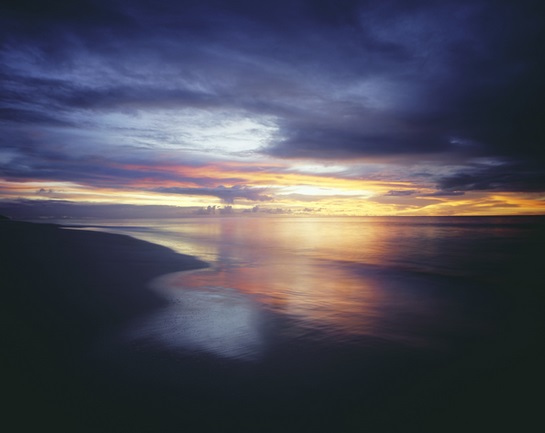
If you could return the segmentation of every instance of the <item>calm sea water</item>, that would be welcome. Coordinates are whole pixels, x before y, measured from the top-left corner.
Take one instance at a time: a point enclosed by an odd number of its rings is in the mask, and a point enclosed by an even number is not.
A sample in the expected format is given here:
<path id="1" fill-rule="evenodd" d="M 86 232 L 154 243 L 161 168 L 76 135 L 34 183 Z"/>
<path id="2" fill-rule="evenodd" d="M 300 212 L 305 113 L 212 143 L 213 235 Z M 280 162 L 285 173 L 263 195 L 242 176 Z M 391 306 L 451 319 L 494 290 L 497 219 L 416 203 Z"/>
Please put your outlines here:
<path id="1" fill-rule="evenodd" d="M 271 218 L 233 217 L 229 218 L 190 218 L 171 220 L 150 220 L 70 221 L 90 229 L 120 233 L 166 246 L 180 253 L 196 256 L 211 264 L 209 269 L 165 275 L 150 283 L 150 287 L 170 302 L 168 307 L 133 324 L 122 332 L 122 339 L 145 350 L 169 350 L 183 354 L 199 353 L 251 362 L 262 360 L 285 343 L 327 346 L 388 347 L 408 347 L 427 351 L 448 352 L 456 349 L 459 342 L 493 337 L 505 311 L 511 302 L 508 286 L 527 270 L 524 265 L 544 246 L 544 219 L 539 217 L 513 218 L 454 217 L 360 218 Z"/>
<path id="2" fill-rule="evenodd" d="M 543 337 L 545 331 L 542 252 L 545 246 L 545 219 L 541 217 L 485 218 L 358 218 L 220 217 L 161 220 L 59 221 L 83 229 L 120 233 L 159 244 L 209 262 L 209 268 L 163 275 L 148 283 L 149 289 L 166 300 L 163 307 L 114 329 L 108 328 L 98 337 L 62 354 L 71 373 L 64 378 L 64 389 L 54 378 L 45 389 L 59 389 L 59 408 L 70 407 L 79 421 L 84 406 L 89 420 L 110 425 L 115 417 L 122 432 L 130 422 L 132 431 L 249 432 L 379 432 L 448 432 L 529 431 L 542 420 L 542 403 L 535 397 L 545 388 Z"/>

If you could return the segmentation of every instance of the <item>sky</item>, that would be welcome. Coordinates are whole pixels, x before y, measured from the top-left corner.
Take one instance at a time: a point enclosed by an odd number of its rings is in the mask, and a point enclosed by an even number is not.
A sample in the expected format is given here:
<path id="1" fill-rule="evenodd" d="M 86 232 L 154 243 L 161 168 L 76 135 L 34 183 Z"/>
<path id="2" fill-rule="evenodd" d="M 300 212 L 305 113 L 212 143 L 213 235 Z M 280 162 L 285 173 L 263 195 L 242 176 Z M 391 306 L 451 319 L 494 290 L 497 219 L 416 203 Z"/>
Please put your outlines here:
<path id="1" fill-rule="evenodd" d="M 440 1 L 277 0 L 273 2 L 188 0 L 20 1 L 0 5 L 0 212 L 35 215 L 197 215 L 236 213 L 310 215 L 502 215 L 545 214 L 545 15 L 539 1 L 466 0 Z"/>

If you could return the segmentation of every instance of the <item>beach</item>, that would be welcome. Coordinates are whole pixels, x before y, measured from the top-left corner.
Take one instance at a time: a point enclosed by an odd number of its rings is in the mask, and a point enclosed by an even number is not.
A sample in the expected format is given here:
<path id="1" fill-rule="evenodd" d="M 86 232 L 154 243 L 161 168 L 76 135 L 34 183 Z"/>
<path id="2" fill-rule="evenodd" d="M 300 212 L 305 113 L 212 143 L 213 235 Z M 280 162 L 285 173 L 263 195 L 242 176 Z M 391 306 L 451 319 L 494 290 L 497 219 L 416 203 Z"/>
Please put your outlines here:
<path id="1" fill-rule="evenodd" d="M 9 400 L 7 413 L 15 426 L 64 425 L 78 431 L 94 430 L 94 425 L 113 425 L 123 411 L 124 403 L 113 401 L 108 389 L 91 389 L 88 383 L 89 373 L 82 355 L 96 339 L 132 319 L 160 307 L 165 302 L 146 287 L 150 280 L 165 273 L 207 267 L 204 262 L 172 252 L 166 248 L 124 236 L 63 229 L 56 225 L 6 221 L 0 221 L 2 277 L 2 304 L 3 375 L 8 384 L 3 389 Z M 105 421 L 100 412 L 116 407 L 120 412 Z"/>
<path id="2" fill-rule="evenodd" d="M 207 263 L 161 246 L 118 234 L 68 229 L 53 225 L 0 220 L 2 279 L 2 324 L 4 392 L 9 398 L 6 422 L 11 431 L 51 427 L 76 431 L 338 431 L 342 432 L 459 431 L 524 430 L 539 419 L 540 401 L 532 396 L 544 385 L 542 343 L 544 298 L 539 280 L 539 254 L 542 238 L 519 243 L 518 257 L 503 265 L 500 279 L 487 281 L 453 275 L 430 275 L 428 271 L 381 270 L 369 265 L 355 269 L 343 262 L 336 271 L 320 266 L 341 282 L 341 272 L 365 274 L 363 281 L 394 292 L 395 298 L 380 298 L 372 290 L 364 300 L 374 299 L 378 305 L 362 312 L 378 314 L 376 308 L 388 305 L 385 317 L 354 325 L 352 316 L 330 317 L 318 301 L 311 310 L 286 310 L 293 300 L 268 309 L 255 300 L 254 286 L 229 280 L 238 292 L 218 287 L 217 276 Z M 157 333 L 181 324 L 192 332 L 190 339 L 168 339 L 169 345 L 156 343 Z M 255 264 L 241 266 L 240 262 L 230 263 L 233 275 L 244 275 L 247 281 L 257 278 Z M 158 281 L 178 296 L 179 306 L 150 287 Z M 398 305 L 409 298 L 403 308 L 423 305 L 428 297 L 436 302 L 412 316 Z M 123 329 L 137 322 L 138 338 L 122 340 Z M 315 313 L 321 315 L 323 329 L 302 326 L 313 322 Z M 215 313 L 198 326 L 192 323 L 210 311 Z M 325 299 L 340 308 L 341 301 L 327 293 Z M 209 345 L 195 345 L 207 336 L 216 340 Z M 196 289 L 205 279 L 214 290 Z M 359 333 L 345 337 L 347 323 Z M 172 322 L 186 314 L 192 321 Z M 231 335 L 241 335 L 227 346 L 226 340 Z M 191 282 L 195 289 L 175 288 Z M 151 334 L 145 317 L 153 317 Z M 398 331 L 411 326 L 412 335 Z M 273 266 L 273 255 L 262 261 Z M 304 274 L 305 268 L 302 261 L 296 267 Z M 260 250 L 254 249 L 247 253 L 255 257 Z M 436 297 L 437 288 L 448 295 Z M 231 234 L 234 223 L 226 222 Z M 178 272 L 201 269 L 198 273 Z M 215 321 L 214 329 L 205 325 Z"/>

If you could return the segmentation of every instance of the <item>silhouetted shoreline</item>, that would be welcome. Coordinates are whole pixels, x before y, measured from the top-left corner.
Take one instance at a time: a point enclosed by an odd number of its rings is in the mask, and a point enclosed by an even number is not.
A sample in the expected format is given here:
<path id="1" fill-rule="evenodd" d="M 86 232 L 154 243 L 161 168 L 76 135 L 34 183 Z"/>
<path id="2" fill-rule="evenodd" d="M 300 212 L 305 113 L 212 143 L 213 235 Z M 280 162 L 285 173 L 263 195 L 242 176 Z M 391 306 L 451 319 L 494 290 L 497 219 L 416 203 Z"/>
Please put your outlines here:
<path id="1" fill-rule="evenodd" d="M 14 425 L 40 424 L 73 426 L 78 431 L 85 431 L 86 420 L 74 408 L 93 410 L 98 400 L 86 401 L 86 390 L 81 388 L 80 380 L 85 374 L 81 369 L 79 358 L 83 350 L 96 339 L 128 321 L 164 305 L 164 301 L 148 289 L 147 285 L 153 278 L 166 273 L 206 267 L 206 263 L 189 256 L 178 254 L 167 248 L 122 235 L 65 229 L 55 225 L 2 220 L 0 224 L 0 260 L 2 272 L 2 301 L 0 307 L 2 318 L 3 363 L 4 391 L 9 396 L 8 415 L 14 417 Z"/>

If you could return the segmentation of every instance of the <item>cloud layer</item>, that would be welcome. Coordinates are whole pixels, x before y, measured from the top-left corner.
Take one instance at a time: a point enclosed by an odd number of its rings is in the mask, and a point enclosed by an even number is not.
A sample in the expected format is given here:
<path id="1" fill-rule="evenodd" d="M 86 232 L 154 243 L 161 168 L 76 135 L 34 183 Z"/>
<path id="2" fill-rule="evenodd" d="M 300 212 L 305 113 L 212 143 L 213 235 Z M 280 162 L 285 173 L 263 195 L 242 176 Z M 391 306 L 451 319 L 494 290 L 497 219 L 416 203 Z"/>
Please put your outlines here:
<path id="1" fill-rule="evenodd" d="M 276 163 L 278 173 L 295 172 L 300 164 L 341 164 L 349 168 L 336 176 L 366 181 L 377 179 L 408 182 L 402 191 L 393 184 L 384 194 L 392 199 L 416 196 L 456 197 L 472 191 L 545 193 L 545 135 L 541 106 L 545 96 L 545 19 L 540 3 L 532 0 L 510 1 L 295 1 L 260 2 L 244 1 L 62 1 L 42 2 L 21 0 L 0 10 L 0 178 L 16 183 L 31 180 L 72 182 L 95 188 L 139 189 L 169 194 L 217 197 L 228 204 L 239 198 L 250 201 L 275 201 L 270 188 L 243 175 L 245 165 Z M 224 178 L 192 168 L 237 162 L 240 171 Z"/>

